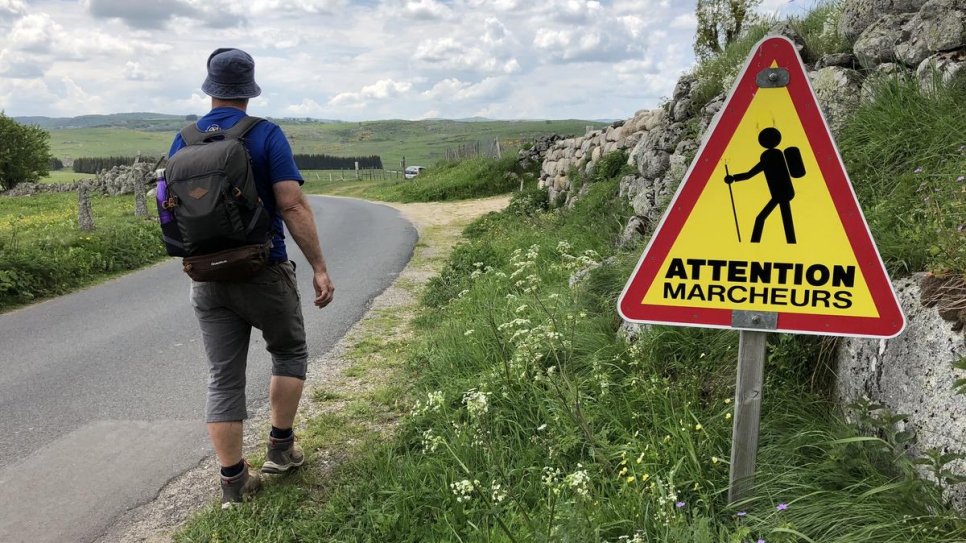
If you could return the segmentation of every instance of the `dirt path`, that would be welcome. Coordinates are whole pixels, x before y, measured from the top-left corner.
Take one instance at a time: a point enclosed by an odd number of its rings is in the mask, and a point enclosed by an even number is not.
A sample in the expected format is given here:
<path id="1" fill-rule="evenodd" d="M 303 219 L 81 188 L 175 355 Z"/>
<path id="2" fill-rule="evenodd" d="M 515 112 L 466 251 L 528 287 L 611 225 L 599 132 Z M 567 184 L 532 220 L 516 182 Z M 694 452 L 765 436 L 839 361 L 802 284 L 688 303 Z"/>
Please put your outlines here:
<path id="1" fill-rule="evenodd" d="M 450 203 L 385 204 L 398 210 L 418 229 L 419 238 L 413 258 L 394 283 L 376 299 L 368 312 L 333 349 L 319 359 L 310 361 L 309 374 L 300 410 L 300 419 L 310 418 L 327 411 L 336 411 L 385 383 L 392 375 L 380 370 L 381 379 L 351 377 L 344 374 L 353 364 L 350 354 L 357 345 L 371 338 L 375 330 L 383 344 L 406 338 L 410 332 L 408 323 L 417 310 L 418 296 L 426 282 L 442 268 L 452 247 L 459 241 L 463 228 L 474 219 L 489 212 L 502 210 L 509 201 L 508 196 Z M 173 533 L 194 513 L 219 496 L 215 458 L 211 455 L 194 468 L 171 481 L 162 489 L 156 499 L 123 515 L 97 543 L 154 543 L 171 542 Z M 268 425 L 268 406 L 254 413 L 245 426 L 245 454 L 260 450 Z M 326 471 L 346 456 L 344 450 L 331 449 L 316 452 L 311 461 L 316 469 Z M 313 402 L 314 391 L 321 387 L 341 399 L 336 402 Z M 389 321 L 384 316 L 389 314 L 393 315 Z"/>

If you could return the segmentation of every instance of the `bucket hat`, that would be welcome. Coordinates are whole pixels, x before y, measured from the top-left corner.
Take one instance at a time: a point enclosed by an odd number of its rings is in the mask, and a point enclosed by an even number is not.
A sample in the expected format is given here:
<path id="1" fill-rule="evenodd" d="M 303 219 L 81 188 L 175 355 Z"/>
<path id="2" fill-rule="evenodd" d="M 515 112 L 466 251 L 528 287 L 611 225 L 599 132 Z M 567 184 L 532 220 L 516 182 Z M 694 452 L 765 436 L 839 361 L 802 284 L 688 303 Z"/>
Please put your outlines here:
<path id="1" fill-rule="evenodd" d="M 254 80 L 254 59 L 247 53 L 237 48 L 218 48 L 210 55 L 207 62 L 207 68 L 208 74 L 202 86 L 202 90 L 208 95 L 215 98 L 230 100 L 256 97 L 260 95 L 261 90 Z"/>

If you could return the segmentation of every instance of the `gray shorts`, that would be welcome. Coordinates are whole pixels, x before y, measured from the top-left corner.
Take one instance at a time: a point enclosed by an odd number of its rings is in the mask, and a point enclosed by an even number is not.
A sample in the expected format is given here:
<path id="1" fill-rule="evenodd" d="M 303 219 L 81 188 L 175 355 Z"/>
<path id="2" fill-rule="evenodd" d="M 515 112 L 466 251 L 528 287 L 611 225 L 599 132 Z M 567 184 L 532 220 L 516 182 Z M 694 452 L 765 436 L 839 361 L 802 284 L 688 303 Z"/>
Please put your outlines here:
<path id="1" fill-rule="evenodd" d="M 247 359 L 252 327 L 260 330 L 272 359 L 272 375 L 305 379 L 307 367 L 307 349 L 303 318 L 293 263 L 286 262 L 267 266 L 251 279 L 244 282 L 191 282 L 191 302 L 199 322 L 209 367 L 209 374 L 206 410 L 206 422 L 223 422 L 244 420 L 248 417 L 245 394 Z"/>

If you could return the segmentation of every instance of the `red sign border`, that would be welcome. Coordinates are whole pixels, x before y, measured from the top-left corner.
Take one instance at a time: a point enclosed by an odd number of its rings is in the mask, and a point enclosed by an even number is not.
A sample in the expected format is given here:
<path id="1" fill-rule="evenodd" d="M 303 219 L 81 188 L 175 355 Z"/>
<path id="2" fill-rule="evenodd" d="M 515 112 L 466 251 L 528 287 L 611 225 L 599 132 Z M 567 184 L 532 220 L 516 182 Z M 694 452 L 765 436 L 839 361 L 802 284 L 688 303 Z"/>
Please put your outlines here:
<path id="1" fill-rule="evenodd" d="M 709 128 L 706 137 L 618 301 L 618 311 L 623 319 L 631 322 L 723 328 L 732 328 L 732 309 L 667 306 L 640 303 L 649 289 L 747 111 L 758 89 L 757 74 L 775 63 L 789 72 L 788 91 L 820 169 L 879 314 L 879 318 L 789 313 L 779 313 L 776 331 L 797 333 L 867 337 L 895 337 L 905 328 L 905 319 L 838 151 L 795 46 L 789 39 L 781 36 L 769 36 L 760 41 L 753 50 L 716 120 Z"/>

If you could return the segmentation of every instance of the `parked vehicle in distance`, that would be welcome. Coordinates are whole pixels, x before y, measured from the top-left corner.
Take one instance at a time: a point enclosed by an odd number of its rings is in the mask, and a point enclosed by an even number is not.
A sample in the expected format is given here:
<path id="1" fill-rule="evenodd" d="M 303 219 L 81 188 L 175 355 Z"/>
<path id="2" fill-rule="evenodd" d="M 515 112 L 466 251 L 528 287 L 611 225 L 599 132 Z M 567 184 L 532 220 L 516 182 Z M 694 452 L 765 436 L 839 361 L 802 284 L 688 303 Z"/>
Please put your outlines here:
<path id="1" fill-rule="evenodd" d="M 421 166 L 407 166 L 404 175 L 406 179 L 411 179 L 419 175 L 425 168 Z"/>

